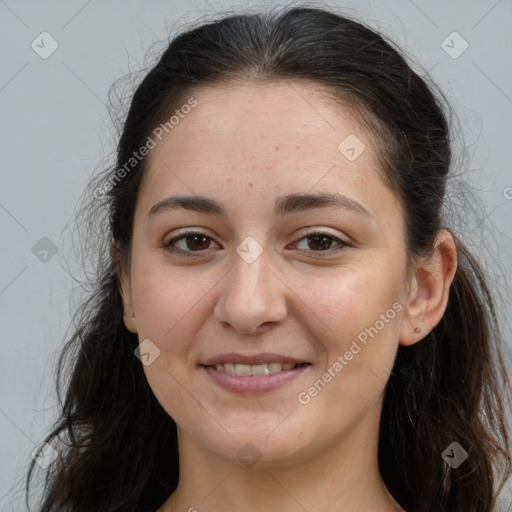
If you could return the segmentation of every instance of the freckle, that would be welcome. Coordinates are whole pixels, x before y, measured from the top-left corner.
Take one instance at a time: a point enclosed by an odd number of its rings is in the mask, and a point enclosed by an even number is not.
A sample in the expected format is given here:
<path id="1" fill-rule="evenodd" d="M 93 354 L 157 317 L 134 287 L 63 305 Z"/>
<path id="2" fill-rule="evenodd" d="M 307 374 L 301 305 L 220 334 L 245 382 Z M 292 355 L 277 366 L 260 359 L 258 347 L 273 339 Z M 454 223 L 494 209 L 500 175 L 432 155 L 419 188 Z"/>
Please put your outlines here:
<path id="1" fill-rule="evenodd" d="M 253 187 L 253 184 L 251 183 L 249 183 L 249 187 Z"/>
<path id="2" fill-rule="evenodd" d="M 297 145 L 295 146 L 297 150 L 298 149 L 300 148 L 300 145 Z"/>
<path id="3" fill-rule="evenodd" d="M 274 150 L 275 149 L 277 152 L 279 150 L 279 146 L 275 146 Z"/>

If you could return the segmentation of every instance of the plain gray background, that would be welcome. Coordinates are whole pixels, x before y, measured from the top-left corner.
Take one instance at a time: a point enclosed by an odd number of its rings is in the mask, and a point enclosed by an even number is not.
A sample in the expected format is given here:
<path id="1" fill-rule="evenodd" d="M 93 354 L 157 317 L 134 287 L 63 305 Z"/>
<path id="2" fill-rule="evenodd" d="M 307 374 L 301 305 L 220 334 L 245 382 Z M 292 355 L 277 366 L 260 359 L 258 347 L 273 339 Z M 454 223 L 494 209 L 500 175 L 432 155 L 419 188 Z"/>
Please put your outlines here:
<path id="1" fill-rule="evenodd" d="M 116 138 L 106 108 L 109 86 L 117 79 L 144 66 L 144 56 L 153 43 L 179 31 L 183 25 L 230 8 L 277 6 L 285 2 L 236 2 L 211 0 L 129 1 L 49 1 L 42 3 L 8 0 L 0 1 L 1 64 L 0 75 L 1 144 L 0 226 L 3 240 L 0 273 L 0 295 L 2 318 L 0 425 L 0 510 L 24 511 L 22 487 L 31 452 L 41 441 L 53 423 L 56 404 L 53 366 L 71 315 L 70 298 L 77 285 L 65 269 L 73 266 L 64 249 L 69 233 L 65 230 L 89 176 L 106 162 L 110 164 Z M 423 75 L 428 72 L 446 94 L 459 118 L 467 155 L 466 176 L 482 204 L 481 223 L 463 215 L 466 238 L 482 257 L 495 254 L 503 263 L 487 262 L 497 288 L 502 289 L 503 301 L 499 307 L 509 348 L 511 337 L 508 285 L 512 278 L 512 147 L 510 122 L 512 111 L 512 0 L 458 1 L 385 0 L 365 2 L 334 0 L 329 3 L 388 35 L 413 58 L 412 67 Z M 45 32 L 59 45 L 54 54 L 44 55 L 54 43 Z"/>

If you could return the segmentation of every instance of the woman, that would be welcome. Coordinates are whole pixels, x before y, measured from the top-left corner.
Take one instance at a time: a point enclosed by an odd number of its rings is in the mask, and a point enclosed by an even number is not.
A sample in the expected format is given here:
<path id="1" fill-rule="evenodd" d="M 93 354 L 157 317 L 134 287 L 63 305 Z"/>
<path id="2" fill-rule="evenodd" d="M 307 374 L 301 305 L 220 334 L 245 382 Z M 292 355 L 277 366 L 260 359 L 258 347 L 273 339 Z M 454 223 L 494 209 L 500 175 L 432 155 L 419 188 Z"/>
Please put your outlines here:
<path id="1" fill-rule="evenodd" d="M 52 465 L 40 511 L 221 511 L 298 510 L 491 512 L 501 483 L 510 475 L 510 457 L 502 394 L 510 390 L 492 298 L 479 265 L 447 226 L 441 210 L 451 161 L 450 133 L 440 97 L 409 66 L 389 41 L 360 23 L 318 8 L 290 8 L 268 15 L 232 15 L 184 33 L 174 39 L 135 92 L 119 141 L 116 168 L 92 183 L 93 201 L 86 213 L 91 224 L 100 203 L 109 220 L 110 260 L 101 252 L 97 288 L 80 310 L 79 324 L 61 357 L 77 349 L 60 420 L 46 440 L 62 454 Z"/>

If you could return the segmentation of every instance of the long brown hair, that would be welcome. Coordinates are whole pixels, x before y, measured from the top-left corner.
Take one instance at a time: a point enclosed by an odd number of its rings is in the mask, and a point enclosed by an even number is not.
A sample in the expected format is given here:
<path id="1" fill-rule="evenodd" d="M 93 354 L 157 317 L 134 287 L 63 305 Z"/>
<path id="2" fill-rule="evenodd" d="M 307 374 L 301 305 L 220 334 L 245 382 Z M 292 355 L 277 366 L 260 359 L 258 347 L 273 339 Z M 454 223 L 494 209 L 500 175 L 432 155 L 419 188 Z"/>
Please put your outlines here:
<path id="1" fill-rule="evenodd" d="M 195 87 L 239 80 L 307 80 L 326 87 L 335 99 L 352 104 L 375 134 L 385 175 L 402 202 L 407 223 L 407 244 L 411 255 L 429 252 L 439 229 L 446 227 L 442 207 L 452 161 L 451 137 L 443 94 L 413 71 L 394 44 L 358 21 L 320 8 L 290 7 L 265 14 L 229 15 L 181 33 L 171 41 L 154 67 L 147 73 L 133 95 L 118 144 L 116 165 L 90 182 L 91 201 L 81 215 L 92 229 L 101 224 L 97 262 L 92 291 L 75 315 L 72 332 L 59 358 L 57 383 L 62 414 L 45 440 L 57 448 L 60 456 L 49 466 L 40 512 L 67 510 L 75 512 L 124 511 L 158 508 L 176 488 L 179 476 L 176 425 L 155 399 L 133 350 L 138 346 L 137 336 L 125 329 L 118 277 L 107 247 L 113 238 L 127 259 L 130 248 L 136 200 L 145 169 L 145 156 L 123 173 L 118 172 L 145 143 L 155 128 L 190 96 Z M 379 465 L 383 480 L 395 498 L 408 512 L 490 512 L 495 504 L 498 487 L 510 475 L 510 457 L 505 406 L 509 406 L 510 385 L 504 360 L 504 347 L 491 294 L 484 271 L 458 238 L 458 266 L 446 311 L 440 323 L 422 341 L 409 347 L 400 346 L 386 390 L 380 426 Z M 466 462 L 454 469 L 442 458 L 442 453 L 455 441 L 469 454 Z M 27 503 L 34 464 L 33 460 L 27 478 Z M 59 387 L 67 389 L 62 402 Z"/>

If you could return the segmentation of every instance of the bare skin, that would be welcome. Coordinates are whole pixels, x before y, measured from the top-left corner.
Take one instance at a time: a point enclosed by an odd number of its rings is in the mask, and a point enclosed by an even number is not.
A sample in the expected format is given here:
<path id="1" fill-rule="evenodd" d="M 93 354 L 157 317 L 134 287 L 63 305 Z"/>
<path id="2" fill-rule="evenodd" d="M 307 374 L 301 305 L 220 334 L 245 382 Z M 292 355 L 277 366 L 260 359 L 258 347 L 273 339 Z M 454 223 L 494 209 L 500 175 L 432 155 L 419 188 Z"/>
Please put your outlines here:
<path id="1" fill-rule="evenodd" d="M 154 395 L 179 427 L 180 484 L 158 512 L 271 511 L 290 512 L 301 511 L 394 512 L 402 509 L 387 490 L 379 472 L 377 454 L 379 426 L 384 391 L 399 345 L 418 343 L 439 322 L 445 310 L 456 267 L 456 251 L 452 237 L 443 230 L 431 259 L 416 260 L 413 267 L 407 266 L 403 210 L 396 193 L 383 182 L 374 141 L 347 111 L 319 94 L 317 85 L 284 82 L 248 83 L 199 89 L 193 95 L 199 104 L 152 150 L 136 207 L 131 264 L 121 272 L 126 327 L 143 341 L 149 339 L 161 352 L 144 370 Z M 244 396 L 218 386 L 201 365 L 206 359 L 225 352 L 252 354 L 269 351 L 311 363 L 301 374 L 275 390 Z M 366 212 L 346 204 L 276 214 L 273 209 L 276 199 L 289 193 L 339 193 L 362 206 Z M 226 217 L 183 209 L 162 209 L 152 216 L 147 213 L 157 203 L 170 196 L 206 196 L 223 204 Z M 351 133 L 366 145 L 359 157 L 350 160 L 337 146 Z M 249 264 L 235 249 L 250 236 L 263 251 Z M 318 392 L 308 391 L 331 368 L 331 378 Z M 173 242 L 178 254 L 161 247 L 185 232 L 190 236 Z M 238 454 L 249 446 L 255 463 L 251 465 Z M 367 343 L 347 354 L 367 332 Z M 320 233 L 328 237 L 325 246 L 312 235 Z M 341 357 L 344 362 L 338 371 L 333 365 Z"/>

